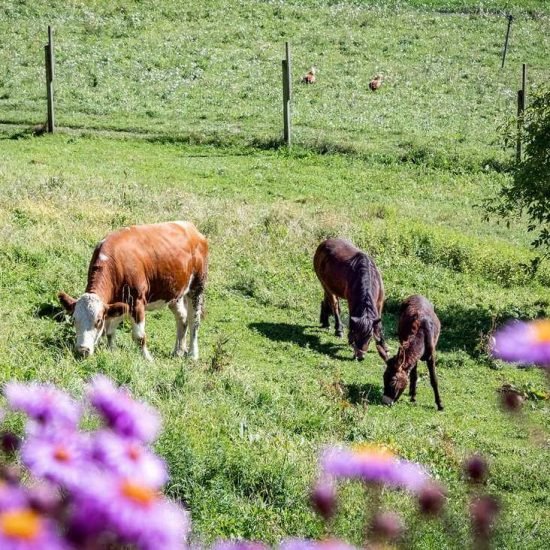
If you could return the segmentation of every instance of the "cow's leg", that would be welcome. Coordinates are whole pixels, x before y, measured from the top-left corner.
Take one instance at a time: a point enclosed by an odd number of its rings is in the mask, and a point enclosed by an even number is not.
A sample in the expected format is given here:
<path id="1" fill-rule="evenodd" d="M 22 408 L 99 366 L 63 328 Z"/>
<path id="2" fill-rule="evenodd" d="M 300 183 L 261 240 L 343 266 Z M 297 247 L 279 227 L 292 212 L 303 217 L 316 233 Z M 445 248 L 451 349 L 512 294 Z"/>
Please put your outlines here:
<path id="1" fill-rule="evenodd" d="M 415 402 L 416 401 L 416 397 L 417 377 L 418 377 L 417 372 L 417 363 L 415 363 L 411 370 L 410 375 L 410 388 L 409 393 L 411 402 Z"/>
<path id="2" fill-rule="evenodd" d="M 320 318 L 320 323 L 322 328 L 330 328 L 329 318 L 331 310 L 330 301 L 329 295 L 325 291 L 325 296 L 321 303 Z"/>
<path id="3" fill-rule="evenodd" d="M 173 352 L 173 356 L 178 357 L 184 356 L 187 352 L 186 340 L 188 324 L 187 319 L 187 309 L 185 296 L 181 296 L 178 300 L 169 304 L 170 309 L 174 315 L 176 320 L 176 343 Z"/>
<path id="4" fill-rule="evenodd" d="M 435 352 L 436 351 L 432 350 L 426 361 L 429 371 L 430 381 L 434 394 L 436 404 L 439 411 L 443 411 L 443 405 L 442 405 L 439 393 L 437 376 L 435 370 Z"/>
<path id="5" fill-rule="evenodd" d="M 116 330 L 123 318 L 122 315 L 121 317 L 107 318 L 105 322 L 105 332 L 107 339 L 107 344 L 110 349 L 113 349 L 115 346 L 115 342 Z"/>
<path id="6" fill-rule="evenodd" d="M 190 322 L 192 323 L 191 327 L 190 348 L 190 355 L 193 360 L 197 360 L 199 356 L 198 341 L 198 335 L 204 300 L 204 295 L 202 289 L 200 290 L 196 290 L 191 292 L 188 298 L 188 307 Z"/>
<path id="7" fill-rule="evenodd" d="M 384 338 L 382 320 L 374 324 L 373 334 L 375 341 L 376 347 L 379 354 L 386 363 L 389 357 L 389 352 Z"/>
<path id="8" fill-rule="evenodd" d="M 134 340 L 138 345 L 144 358 L 148 361 L 152 361 L 153 359 L 146 345 L 145 322 L 145 308 L 143 302 L 137 302 L 132 315 L 133 326 L 132 327 L 132 336 Z"/>

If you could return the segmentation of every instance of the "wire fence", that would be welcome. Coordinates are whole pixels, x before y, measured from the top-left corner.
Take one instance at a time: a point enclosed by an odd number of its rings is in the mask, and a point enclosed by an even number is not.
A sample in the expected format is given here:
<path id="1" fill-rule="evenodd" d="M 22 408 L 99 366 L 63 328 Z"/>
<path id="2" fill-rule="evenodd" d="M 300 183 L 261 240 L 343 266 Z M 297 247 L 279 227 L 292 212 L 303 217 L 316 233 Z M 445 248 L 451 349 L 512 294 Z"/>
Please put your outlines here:
<path id="1" fill-rule="evenodd" d="M 212 17 L 202 29 L 199 20 L 176 23 L 168 20 L 147 21 L 144 13 L 120 14 L 104 20 L 92 12 L 79 20 L 58 19 L 55 27 L 55 109 L 58 126 L 146 133 L 160 139 L 222 145 L 252 145 L 266 148 L 281 143 L 283 135 L 281 64 L 285 37 L 291 41 L 293 56 L 290 84 L 294 143 L 324 151 L 356 151 L 385 157 L 413 155 L 466 155 L 493 147 L 497 124 L 515 112 L 520 60 L 530 51 L 530 81 L 542 81 L 546 72 L 544 22 L 534 19 L 514 22 L 505 70 L 499 69 L 507 20 L 503 16 L 469 17 L 404 11 L 392 14 L 350 7 L 347 11 L 332 10 L 317 29 L 298 17 L 273 24 L 248 19 L 230 30 Z M 0 68 L 5 76 L 0 83 L 0 123 L 42 124 L 46 119 L 43 45 L 46 31 L 30 36 L 26 26 L 0 48 Z M 305 85 L 301 80 L 312 65 L 317 68 L 315 85 Z M 373 93 L 368 84 L 377 75 L 382 76 L 382 86 Z"/>

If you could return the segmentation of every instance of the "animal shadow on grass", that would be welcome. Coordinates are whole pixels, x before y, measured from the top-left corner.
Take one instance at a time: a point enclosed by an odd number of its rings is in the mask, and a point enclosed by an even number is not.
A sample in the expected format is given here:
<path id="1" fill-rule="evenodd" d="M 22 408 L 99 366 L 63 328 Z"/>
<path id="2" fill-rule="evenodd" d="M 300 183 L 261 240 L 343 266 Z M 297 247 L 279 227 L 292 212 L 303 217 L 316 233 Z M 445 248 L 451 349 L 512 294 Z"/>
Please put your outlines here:
<path id="1" fill-rule="evenodd" d="M 248 324 L 249 328 L 258 332 L 273 341 L 295 343 L 302 347 L 308 347 L 318 353 L 333 357 L 342 360 L 353 360 L 352 353 L 347 349 L 348 347 L 344 340 L 339 344 L 321 341 L 321 334 L 331 334 L 317 326 L 309 325 L 297 325 L 286 323 L 257 322 Z"/>
<path id="2" fill-rule="evenodd" d="M 380 385 L 369 383 L 360 384 L 354 383 L 356 384 L 342 384 L 342 388 L 344 392 L 344 397 L 350 404 L 357 405 L 371 404 L 382 405 L 382 389 Z"/>
<path id="3" fill-rule="evenodd" d="M 33 316 L 37 318 L 48 318 L 60 323 L 64 323 L 66 315 L 64 309 L 59 305 L 46 302 L 37 305 L 33 312 Z"/>

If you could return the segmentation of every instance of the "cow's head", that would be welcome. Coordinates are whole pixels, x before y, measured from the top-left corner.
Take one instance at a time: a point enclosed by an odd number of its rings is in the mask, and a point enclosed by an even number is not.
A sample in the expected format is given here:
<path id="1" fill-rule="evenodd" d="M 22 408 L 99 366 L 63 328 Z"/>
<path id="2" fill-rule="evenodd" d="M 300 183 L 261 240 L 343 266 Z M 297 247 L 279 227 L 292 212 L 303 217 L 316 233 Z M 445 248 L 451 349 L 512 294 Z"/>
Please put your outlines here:
<path id="1" fill-rule="evenodd" d="M 380 319 L 372 319 L 365 315 L 361 317 L 350 317 L 348 338 L 349 344 L 353 347 L 355 359 L 362 361 L 368 349 L 369 344 L 372 337 L 373 331 L 381 321 Z"/>
<path id="2" fill-rule="evenodd" d="M 113 317 L 119 317 L 128 313 L 130 307 L 125 303 L 119 302 L 111 304 L 104 304 L 100 298 L 94 293 L 85 293 L 77 300 L 62 291 L 58 296 L 63 307 L 73 316 L 76 332 L 76 343 L 75 348 L 78 353 L 85 357 L 93 354 L 96 345 L 103 332 L 105 324 L 105 319 Z"/>
<path id="3" fill-rule="evenodd" d="M 386 363 L 386 369 L 383 376 L 384 384 L 384 394 L 382 400 L 385 405 L 390 405 L 397 401 L 406 388 L 408 383 L 408 372 L 405 367 L 405 353 L 402 347 L 400 348 L 397 355 L 389 359 Z"/>

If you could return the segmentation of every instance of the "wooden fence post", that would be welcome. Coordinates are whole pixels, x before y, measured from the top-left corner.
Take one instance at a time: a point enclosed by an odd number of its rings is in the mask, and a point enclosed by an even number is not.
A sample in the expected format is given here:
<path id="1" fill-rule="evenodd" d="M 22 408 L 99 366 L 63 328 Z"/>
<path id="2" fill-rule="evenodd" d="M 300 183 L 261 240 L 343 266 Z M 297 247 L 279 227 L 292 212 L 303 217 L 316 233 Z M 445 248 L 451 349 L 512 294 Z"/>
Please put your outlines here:
<path id="1" fill-rule="evenodd" d="M 45 65 L 46 75 L 47 97 L 47 130 L 49 133 L 53 133 L 55 128 L 54 103 L 54 92 L 53 87 L 55 67 L 54 56 L 53 34 L 52 31 L 51 26 L 48 26 L 48 43 L 45 47 Z"/>
<path id="2" fill-rule="evenodd" d="M 516 155 L 516 161 L 521 163 L 522 151 L 522 135 L 524 120 L 524 113 L 526 105 L 526 91 L 527 69 L 525 62 L 522 66 L 522 88 L 518 90 L 517 99 L 517 132 Z"/>
<path id="3" fill-rule="evenodd" d="M 508 15 L 508 25 L 505 40 L 502 57 L 502 60 L 501 69 L 504 67 L 507 50 L 510 31 L 511 26 L 513 18 L 512 14 Z"/>
<path id="4" fill-rule="evenodd" d="M 286 58 L 282 60 L 283 100 L 283 116 L 284 136 L 284 140 L 288 148 L 291 146 L 291 111 L 290 107 L 291 95 L 291 60 L 289 43 L 285 42 L 285 50 Z"/>

